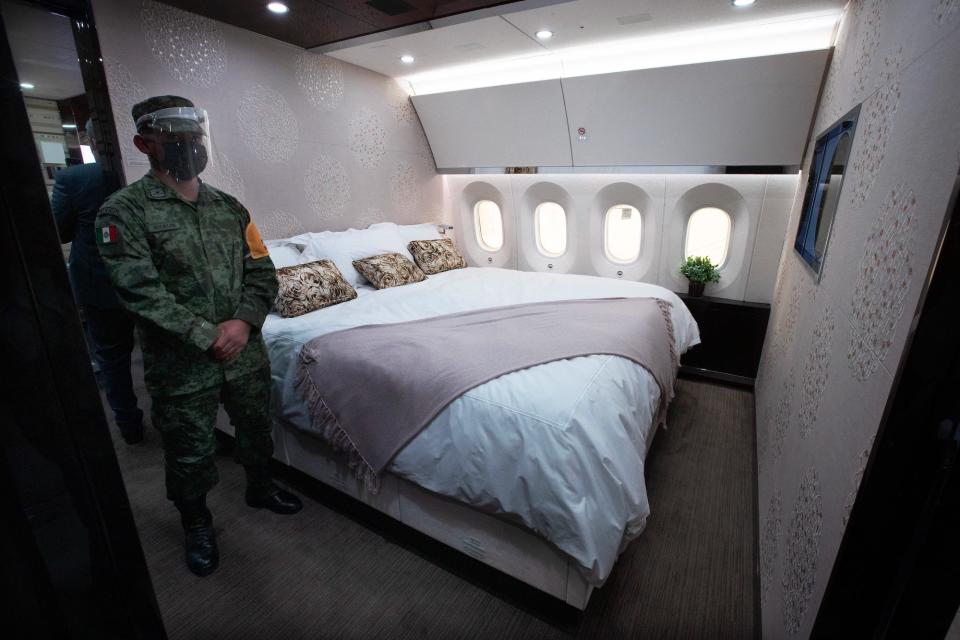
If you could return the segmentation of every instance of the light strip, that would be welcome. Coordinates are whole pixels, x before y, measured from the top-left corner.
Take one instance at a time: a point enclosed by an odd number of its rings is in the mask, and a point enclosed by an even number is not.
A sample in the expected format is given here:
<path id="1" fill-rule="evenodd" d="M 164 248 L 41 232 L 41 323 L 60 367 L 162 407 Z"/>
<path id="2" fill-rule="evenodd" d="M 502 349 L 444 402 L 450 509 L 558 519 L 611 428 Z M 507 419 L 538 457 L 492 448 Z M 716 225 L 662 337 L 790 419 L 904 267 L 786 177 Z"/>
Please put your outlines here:
<path id="1" fill-rule="evenodd" d="M 650 36 L 556 49 L 549 52 L 504 58 L 441 68 L 400 77 L 398 81 L 418 95 L 553 79 L 726 60 L 826 49 L 831 46 L 834 29 L 842 11 L 797 14 L 773 20 L 757 20 L 737 23 L 725 26 L 686 30 Z"/>

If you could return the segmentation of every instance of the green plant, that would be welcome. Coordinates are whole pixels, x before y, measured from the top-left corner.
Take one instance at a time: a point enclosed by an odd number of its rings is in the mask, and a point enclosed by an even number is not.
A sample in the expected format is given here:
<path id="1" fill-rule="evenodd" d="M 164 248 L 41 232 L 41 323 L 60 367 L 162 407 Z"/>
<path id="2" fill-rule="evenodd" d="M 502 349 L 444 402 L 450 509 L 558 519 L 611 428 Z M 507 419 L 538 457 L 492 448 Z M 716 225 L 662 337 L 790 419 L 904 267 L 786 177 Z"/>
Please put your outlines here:
<path id="1" fill-rule="evenodd" d="M 720 276 L 717 265 L 713 264 L 708 257 L 702 256 L 689 256 L 680 268 L 680 272 L 689 280 L 696 283 L 714 283 L 720 281 Z"/>

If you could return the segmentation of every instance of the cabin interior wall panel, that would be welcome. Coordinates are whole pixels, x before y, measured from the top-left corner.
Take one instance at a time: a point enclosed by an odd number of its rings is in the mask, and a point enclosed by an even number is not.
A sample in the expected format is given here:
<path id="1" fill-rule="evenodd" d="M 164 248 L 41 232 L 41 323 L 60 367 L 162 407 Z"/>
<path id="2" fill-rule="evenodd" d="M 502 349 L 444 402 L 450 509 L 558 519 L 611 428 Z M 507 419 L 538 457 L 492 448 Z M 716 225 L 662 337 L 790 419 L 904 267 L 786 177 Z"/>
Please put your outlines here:
<path id="1" fill-rule="evenodd" d="M 688 219 L 691 213 L 703 207 L 717 207 L 727 212 L 733 220 L 726 260 L 720 267 L 720 282 L 707 285 L 706 295 L 743 301 L 746 287 L 767 177 L 750 175 L 722 175 L 706 178 L 702 176 L 667 176 L 666 183 L 664 226 L 661 253 L 661 264 L 658 284 L 674 291 L 685 291 L 688 281 L 679 273 L 679 266 L 683 262 Z"/>
<path id="2" fill-rule="evenodd" d="M 634 176 L 628 181 L 619 179 L 615 176 L 605 176 L 594 185 L 584 200 L 590 203 L 586 209 L 588 221 L 588 233 L 584 236 L 588 243 L 589 250 L 583 252 L 588 259 L 583 266 L 584 272 L 602 276 L 657 283 L 660 269 L 659 258 L 664 220 L 664 201 L 666 177 L 662 175 Z M 619 264 L 610 260 L 603 248 L 606 234 L 605 225 L 607 211 L 612 207 L 626 203 L 637 208 L 641 216 L 641 244 L 639 258 L 630 264 Z"/>
<path id="3" fill-rule="evenodd" d="M 563 92 L 559 79 L 425 95 L 413 97 L 413 103 L 426 131 L 439 167 L 456 168 L 518 166 L 570 166 L 572 162 Z"/>
<path id="4" fill-rule="evenodd" d="M 128 183 L 141 177 L 148 169 L 144 156 L 131 145 L 134 131 L 130 110 L 134 103 L 155 94 L 180 94 L 207 110 L 210 124 L 210 161 L 201 178 L 242 200 L 266 238 L 286 237 L 300 232 L 360 227 L 379 221 L 410 223 L 441 220 L 442 191 L 428 142 L 410 100 L 394 81 L 374 72 L 153 1 L 94 0 L 94 9 Z"/>
<path id="5" fill-rule="evenodd" d="M 619 165 L 798 165 L 826 63 L 827 50 L 823 50 L 569 78 L 563 80 L 575 166 Z M 586 139 L 580 140 L 578 128 L 586 128 Z"/>
<path id="6" fill-rule="evenodd" d="M 945 637 L 945 640 L 960 640 L 960 611 L 958 611 Z"/>
<path id="7" fill-rule="evenodd" d="M 584 250 L 588 250 L 585 241 L 586 216 L 582 215 L 590 192 L 583 177 L 573 177 L 562 182 L 533 175 L 511 175 L 511 186 L 515 195 L 516 209 L 519 217 L 517 225 L 517 240 L 518 268 L 522 270 L 559 273 L 582 273 L 580 259 Z M 543 202 L 555 202 L 565 209 L 566 217 L 566 251 L 556 258 L 544 255 L 538 249 L 536 237 L 535 210 Z"/>
<path id="8" fill-rule="evenodd" d="M 721 273 L 721 283 L 708 286 L 707 295 L 728 299 L 770 302 L 786 225 L 798 181 L 797 175 L 647 174 L 543 174 L 457 174 L 443 175 L 446 209 L 454 212 L 449 222 L 456 227 L 456 235 L 470 266 L 496 266 L 533 271 L 586 274 L 656 283 L 675 291 L 686 292 L 687 284 L 678 271 L 683 258 L 686 224 L 690 214 L 701 206 L 719 206 L 729 211 L 734 220 L 728 260 Z M 604 250 L 604 221 L 608 208 L 621 204 L 636 206 L 642 217 L 641 250 L 637 260 L 627 265 L 611 262 Z M 537 204 L 553 200 L 566 208 L 568 248 L 561 257 L 546 257 L 537 250 L 534 216 Z M 504 225 L 504 249 L 490 253 L 479 246 L 474 231 L 474 204 L 481 199 L 495 200 L 500 206 Z M 770 246 L 757 246 L 762 241 Z"/>
<path id="9" fill-rule="evenodd" d="M 771 303 L 790 212 L 795 200 L 800 180 L 797 175 L 770 175 L 767 179 L 756 237 L 754 245 L 744 299 L 749 302 Z"/>
<path id="10" fill-rule="evenodd" d="M 448 222 L 454 226 L 454 235 L 460 248 L 471 265 L 505 268 L 517 268 L 516 241 L 517 234 L 516 230 L 517 220 L 509 177 L 505 175 L 470 175 L 468 176 L 448 176 L 454 180 L 445 180 L 446 189 L 452 188 L 454 193 L 452 197 L 447 194 L 445 199 L 447 203 L 444 208 L 454 218 Z M 501 211 L 503 231 L 503 246 L 499 251 L 491 252 L 480 246 L 475 232 L 474 205 L 481 200 L 489 200 L 496 203 Z"/>
<path id="11" fill-rule="evenodd" d="M 809 637 L 905 346 L 944 220 L 951 189 L 960 164 L 960 85 L 955 80 L 960 63 L 960 13 L 955 2 L 928 0 L 907 3 L 857 0 L 847 6 L 816 119 L 815 136 L 858 103 L 864 103 L 819 283 L 793 249 L 805 185 L 798 187 L 786 231 L 756 392 L 759 494 L 760 567 L 763 635 Z"/>

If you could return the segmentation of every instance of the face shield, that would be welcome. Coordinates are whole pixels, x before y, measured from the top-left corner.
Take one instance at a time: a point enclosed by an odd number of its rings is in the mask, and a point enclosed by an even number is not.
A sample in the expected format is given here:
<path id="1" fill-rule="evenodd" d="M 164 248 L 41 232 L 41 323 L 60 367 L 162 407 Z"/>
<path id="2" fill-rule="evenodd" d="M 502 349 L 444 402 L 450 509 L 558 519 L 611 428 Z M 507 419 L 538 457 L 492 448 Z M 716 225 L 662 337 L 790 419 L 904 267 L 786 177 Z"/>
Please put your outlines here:
<path id="1" fill-rule="evenodd" d="M 207 117 L 205 110 L 188 107 L 172 107 L 158 110 L 144 115 L 136 120 L 137 133 L 158 145 L 162 150 L 155 155 L 155 160 L 168 175 L 178 181 L 187 181 L 197 176 L 205 169 L 208 159 L 209 133 Z"/>

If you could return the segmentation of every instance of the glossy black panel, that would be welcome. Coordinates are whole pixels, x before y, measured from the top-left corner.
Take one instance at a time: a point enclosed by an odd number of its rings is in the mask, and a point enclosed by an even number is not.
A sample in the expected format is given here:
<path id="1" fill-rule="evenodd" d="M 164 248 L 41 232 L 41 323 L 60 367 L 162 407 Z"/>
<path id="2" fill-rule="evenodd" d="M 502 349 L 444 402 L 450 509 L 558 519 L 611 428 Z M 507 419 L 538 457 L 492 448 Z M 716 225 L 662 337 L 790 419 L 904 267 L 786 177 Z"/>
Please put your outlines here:
<path id="1" fill-rule="evenodd" d="M 15 550 L 16 562 L 3 567 L 3 574 L 30 574 L 14 597 L 26 618 L 16 616 L 23 626 L 8 637 L 161 638 L 165 635 L 112 444 L 69 283 L 4 26 L 0 20 L 0 155 L 0 260 L 4 264 L 0 281 L 0 303 L 3 309 L 0 339 L 6 372 L 0 409 L 4 424 L 0 442 L 0 481 L 3 485 L 4 531 L 12 536 L 4 540 L 5 557 Z M 13 620 L 6 620 L 3 629 L 11 629 Z"/>
<path id="2" fill-rule="evenodd" d="M 126 184 L 119 149 L 118 139 L 110 103 L 105 74 L 96 29 L 90 17 L 89 3 L 77 0 L 73 12 L 72 29 L 85 91 L 87 112 L 94 121 L 98 135 L 97 144 L 99 156 L 98 161 L 105 171 L 111 173 L 116 184 L 122 185 Z M 124 118 L 128 114 L 118 114 Z"/>
<path id="3" fill-rule="evenodd" d="M 960 311 L 960 223 L 955 190 L 952 213 L 918 323 L 873 448 L 813 630 L 813 638 L 943 638 L 960 604 L 960 468 L 960 334 L 957 330 Z"/>
<path id="4" fill-rule="evenodd" d="M 681 359 L 682 371 L 691 374 L 698 374 L 751 385 L 757 373 L 769 316 L 770 307 L 766 304 L 743 302 L 710 297 L 692 297 L 685 294 L 678 294 L 687 306 L 697 322 L 700 330 L 701 344 L 690 349 Z"/>
<path id="5" fill-rule="evenodd" d="M 266 0 L 213 0 L 198 3 L 192 0 L 160 0 L 164 3 L 226 23 L 306 48 L 319 46 L 383 31 L 484 8 L 510 4 L 519 0 L 284 0 L 290 12 L 280 16 L 266 10 Z"/>

